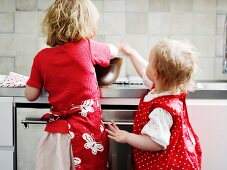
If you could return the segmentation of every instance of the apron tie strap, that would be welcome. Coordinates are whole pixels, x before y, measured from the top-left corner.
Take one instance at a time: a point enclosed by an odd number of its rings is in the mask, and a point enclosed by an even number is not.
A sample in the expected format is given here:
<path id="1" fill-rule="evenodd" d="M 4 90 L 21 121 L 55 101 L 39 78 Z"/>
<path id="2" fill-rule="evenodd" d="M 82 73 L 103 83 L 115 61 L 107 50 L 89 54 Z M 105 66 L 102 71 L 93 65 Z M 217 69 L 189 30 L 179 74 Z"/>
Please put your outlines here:
<path id="1" fill-rule="evenodd" d="M 52 122 L 57 120 L 58 119 L 68 119 L 66 118 L 76 113 L 81 111 L 82 109 L 82 105 L 73 105 L 72 108 L 71 108 L 68 110 L 58 111 L 54 111 L 52 107 L 50 111 L 50 112 L 44 114 L 41 118 L 41 120 L 47 121 L 48 122 Z"/>

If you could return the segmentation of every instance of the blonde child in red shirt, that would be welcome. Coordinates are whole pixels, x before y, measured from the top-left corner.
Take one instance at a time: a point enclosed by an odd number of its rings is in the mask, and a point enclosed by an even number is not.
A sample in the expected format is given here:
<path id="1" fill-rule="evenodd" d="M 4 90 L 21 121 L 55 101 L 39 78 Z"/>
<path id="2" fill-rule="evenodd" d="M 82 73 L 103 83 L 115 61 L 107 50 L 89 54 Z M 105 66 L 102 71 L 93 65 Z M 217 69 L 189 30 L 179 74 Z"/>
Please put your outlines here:
<path id="1" fill-rule="evenodd" d="M 166 169 L 180 170 L 184 169 L 191 170 L 197 170 L 201 169 L 201 150 L 199 140 L 190 123 L 188 117 L 186 102 L 185 100 L 187 91 L 191 89 L 193 73 L 196 67 L 196 59 L 198 54 L 193 46 L 187 42 L 168 39 L 165 39 L 158 42 L 151 50 L 148 62 L 136 51 L 126 44 L 120 44 L 120 50 L 130 58 L 138 73 L 143 79 L 145 85 L 151 90 L 140 101 L 134 120 L 133 133 L 121 130 L 117 127 L 114 121 L 107 126 L 110 128 L 105 130 L 109 133 L 108 137 L 113 140 L 120 143 L 126 143 L 133 146 L 134 166 L 136 170 L 151 170 Z"/>
<path id="2" fill-rule="evenodd" d="M 48 99 L 51 106 L 50 112 L 45 114 L 41 119 L 47 121 L 44 134 L 38 146 L 36 166 L 36 170 L 84 170 L 93 169 L 104 170 L 108 169 L 108 151 L 107 134 L 101 118 L 100 97 L 100 93 L 96 76 L 94 65 L 108 66 L 110 59 L 117 56 L 118 51 L 116 47 L 112 45 L 91 40 L 91 38 L 95 36 L 96 32 L 99 15 L 97 10 L 90 0 L 56 0 L 48 9 L 42 25 L 43 31 L 47 38 L 47 43 L 50 47 L 42 50 L 35 56 L 32 67 L 30 76 L 25 91 L 26 98 L 30 101 L 36 100 L 39 96 L 42 88 L 49 93 Z"/>

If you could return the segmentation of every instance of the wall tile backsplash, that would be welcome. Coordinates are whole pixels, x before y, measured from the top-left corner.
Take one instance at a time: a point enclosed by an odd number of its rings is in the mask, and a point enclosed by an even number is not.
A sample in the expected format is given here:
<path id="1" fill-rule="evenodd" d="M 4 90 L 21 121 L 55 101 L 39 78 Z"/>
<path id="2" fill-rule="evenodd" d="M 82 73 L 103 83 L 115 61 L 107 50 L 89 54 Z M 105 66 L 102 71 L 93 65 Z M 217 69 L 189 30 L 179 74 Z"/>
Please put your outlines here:
<path id="1" fill-rule="evenodd" d="M 199 69 L 195 79 L 200 80 L 227 80 L 227 74 L 222 74 L 222 68 L 224 52 L 224 39 L 225 31 L 224 27 L 227 11 L 227 0 L 92 0 L 98 9 L 100 13 L 99 29 L 97 35 L 94 39 L 98 41 L 103 41 L 116 44 L 123 40 L 128 42 L 132 46 L 136 48 L 145 58 L 148 58 L 150 48 L 159 40 L 164 38 L 187 39 L 193 43 L 197 47 L 200 52 L 199 65 Z M 30 72 L 30 68 L 34 57 L 39 50 L 46 48 L 45 39 L 42 35 L 40 25 L 46 9 L 54 0 L 0 0 L 0 74 L 7 74 L 12 71 L 29 76 Z M 120 76 L 138 76 L 131 63 L 125 58 Z"/>

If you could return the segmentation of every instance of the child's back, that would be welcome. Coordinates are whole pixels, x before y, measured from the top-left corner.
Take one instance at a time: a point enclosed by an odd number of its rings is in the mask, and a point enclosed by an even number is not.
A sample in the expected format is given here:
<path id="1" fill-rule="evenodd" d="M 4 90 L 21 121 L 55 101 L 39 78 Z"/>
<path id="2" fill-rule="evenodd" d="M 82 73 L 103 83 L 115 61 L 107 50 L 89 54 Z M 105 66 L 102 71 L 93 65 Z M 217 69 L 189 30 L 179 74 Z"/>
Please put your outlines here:
<path id="1" fill-rule="evenodd" d="M 60 46 L 52 48 L 47 48 L 38 53 L 34 60 L 33 69 L 36 69 L 36 72 L 32 72 L 31 76 L 32 80 L 30 79 L 28 83 L 36 82 L 35 87 L 39 88 L 43 86 L 45 90 L 49 93 L 49 102 L 55 109 L 59 110 L 66 110 L 71 108 L 71 104 L 80 105 L 82 101 L 88 99 L 99 99 L 100 94 L 96 78 L 95 70 L 93 65 L 98 64 L 106 67 L 109 63 L 110 57 L 110 53 L 109 48 L 107 44 L 99 43 L 88 39 L 84 39 L 77 43 L 70 43 L 70 42 Z M 42 72 L 42 74 L 38 76 L 37 72 Z"/>

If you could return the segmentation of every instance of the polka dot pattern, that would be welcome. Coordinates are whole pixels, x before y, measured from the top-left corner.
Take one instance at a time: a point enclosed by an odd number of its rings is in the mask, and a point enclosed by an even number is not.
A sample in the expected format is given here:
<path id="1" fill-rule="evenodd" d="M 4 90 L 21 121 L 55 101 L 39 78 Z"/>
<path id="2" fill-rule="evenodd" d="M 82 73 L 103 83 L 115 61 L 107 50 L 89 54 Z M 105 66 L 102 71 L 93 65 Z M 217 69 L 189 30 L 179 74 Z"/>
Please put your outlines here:
<path id="1" fill-rule="evenodd" d="M 185 94 L 181 94 L 179 95 L 173 95 L 161 96 L 154 99 L 149 102 L 145 102 L 141 98 L 138 109 L 136 113 L 134 122 L 133 131 L 136 134 L 140 134 L 142 129 L 146 125 L 149 120 L 148 115 L 156 108 L 162 108 L 168 111 L 171 115 L 173 119 L 173 124 L 171 130 L 170 144 L 166 149 L 158 152 L 151 152 L 145 151 L 135 148 L 133 152 L 134 153 L 135 167 L 136 170 L 155 170 L 159 169 L 180 170 L 184 169 L 187 170 L 201 170 L 201 159 L 202 153 L 198 138 L 191 126 L 188 117 L 187 110 L 185 102 Z"/>

